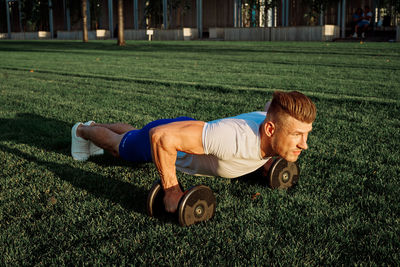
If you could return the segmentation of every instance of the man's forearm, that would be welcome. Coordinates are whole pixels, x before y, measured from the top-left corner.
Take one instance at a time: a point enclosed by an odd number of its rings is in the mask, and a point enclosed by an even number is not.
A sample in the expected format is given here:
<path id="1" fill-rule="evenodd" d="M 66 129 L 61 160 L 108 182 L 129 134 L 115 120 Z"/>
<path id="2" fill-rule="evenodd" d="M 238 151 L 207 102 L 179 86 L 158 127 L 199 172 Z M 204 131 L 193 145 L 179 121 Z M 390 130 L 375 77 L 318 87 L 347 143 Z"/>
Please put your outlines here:
<path id="1" fill-rule="evenodd" d="M 177 179 L 175 163 L 176 163 L 177 152 L 175 148 L 166 140 L 164 135 L 160 134 L 155 131 L 152 131 L 150 136 L 152 149 L 153 160 L 157 168 L 161 181 L 164 190 L 177 186 L 179 184 Z"/>
<path id="2" fill-rule="evenodd" d="M 164 134 L 153 130 L 150 134 L 152 149 L 153 160 L 157 168 L 159 175 L 161 179 L 161 183 L 165 193 L 164 199 L 164 203 L 166 211 L 171 212 L 175 212 L 177 209 L 179 201 L 184 193 L 181 190 L 177 179 L 175 166 L 177 154 L 177 150 L 169 138 Z"/>

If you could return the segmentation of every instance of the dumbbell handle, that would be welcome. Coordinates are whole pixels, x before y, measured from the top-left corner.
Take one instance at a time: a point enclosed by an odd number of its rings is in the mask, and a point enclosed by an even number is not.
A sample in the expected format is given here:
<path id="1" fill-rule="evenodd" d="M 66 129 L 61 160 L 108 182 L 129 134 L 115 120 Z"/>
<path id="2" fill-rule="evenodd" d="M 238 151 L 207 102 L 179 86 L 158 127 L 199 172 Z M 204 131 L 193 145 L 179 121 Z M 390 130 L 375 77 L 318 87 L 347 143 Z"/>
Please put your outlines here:
<path id="1" fill-rule="evenodd" d="M 184 194 L 182 191 L 175 187 L 175 188 L 164 190 L 164 194 L 163 201 L 165 208 L 166 211 L 171 213 L 175 213 L 177 210 L 179 206 L 181 200 L 184 195 Z"/>
<path id="2" fill-rule="evenodd" d="M 148 215 L 152 217 L 155 213 L 157 211 L 155 211 L 153 206 L 157 204 L 158 205 L 162 205 L 163 210 L 165 211 L 165 207 L 164 200 L 165 192 L 161 184 L 161 180 L 156 180 L 150 190 L 148 195 L 147 202 L 147 211 Z M 178 185 L 181 187 L 181 191 L 183 191 L 181 184 Z M 180 199 L 182 198 L 187 190 L 183 193 L 183 194 Z M 179 204 L 180 200 L 178 202 L 178 206 L 179 208 Z M 158 202 L 160 203 L 155 203 Z"/>

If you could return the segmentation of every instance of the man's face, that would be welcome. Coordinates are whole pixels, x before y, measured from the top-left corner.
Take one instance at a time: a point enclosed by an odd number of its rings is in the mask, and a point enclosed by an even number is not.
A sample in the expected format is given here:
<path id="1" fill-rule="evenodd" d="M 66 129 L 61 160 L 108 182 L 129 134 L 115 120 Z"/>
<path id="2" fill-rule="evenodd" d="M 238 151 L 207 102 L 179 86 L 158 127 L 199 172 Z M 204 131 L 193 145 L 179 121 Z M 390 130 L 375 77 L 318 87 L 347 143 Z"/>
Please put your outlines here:
<path id="1" fill-rule="evenodd" d="M 276 129 L 273 136 L 272 135 L 271 143 L 273 150 L 281 157 L 285 159 L 290 162 L 295 162 L 298 158 L 302 151 L 308 149 L 307 141 L 308 135 L 312 128 L 312 123 L 308 123 L 302 122 L 290 116 L 286 116 L 279 125 L 276 125 Z"/>

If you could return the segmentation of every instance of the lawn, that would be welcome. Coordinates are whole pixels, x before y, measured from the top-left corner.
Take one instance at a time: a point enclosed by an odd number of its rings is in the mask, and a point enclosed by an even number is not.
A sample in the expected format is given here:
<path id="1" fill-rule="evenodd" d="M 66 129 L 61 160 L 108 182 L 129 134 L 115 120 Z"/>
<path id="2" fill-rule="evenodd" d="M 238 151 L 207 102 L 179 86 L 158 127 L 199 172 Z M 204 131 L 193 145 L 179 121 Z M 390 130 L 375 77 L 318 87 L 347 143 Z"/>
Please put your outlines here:
<path id="1" fill-rule="evenodd" d="M 69 42 L 51 41 L 0 41 L 0 265 L 158 265 L 191 266 L 226 265 L 230 266 L 283 265 L 400 265 L 400 44 L 396 43 L 252 42 L 127 42 L 127 47 L 117 47 L 114 41 Z M 270 189 L 253 177 L 234 179 L 195 177 L 177 173 L 184 187 L 202 183 L 211 187 L 217 199 L 216 216 L 211 221 L 183 228 L 172 218 L 151 218 L 146 215 L 145 204 L 148 191 L 158 176 L 153 164 L 129 164 L 108 155 L 92 158 L 86 162 L 75 162 L 70 155 L 70 130 L 74 122 L 92 120 L 99 122 L 128 122 L 139 128 L 154 119 L 187 116 L 206 121 L 262 109 L 274 90 L 298 90 L 311 97 L 317 106 L 318 114 L 308 143 L 310 148 L 300 158 L 301 177 L 298 186 L 287 191 Z"/>

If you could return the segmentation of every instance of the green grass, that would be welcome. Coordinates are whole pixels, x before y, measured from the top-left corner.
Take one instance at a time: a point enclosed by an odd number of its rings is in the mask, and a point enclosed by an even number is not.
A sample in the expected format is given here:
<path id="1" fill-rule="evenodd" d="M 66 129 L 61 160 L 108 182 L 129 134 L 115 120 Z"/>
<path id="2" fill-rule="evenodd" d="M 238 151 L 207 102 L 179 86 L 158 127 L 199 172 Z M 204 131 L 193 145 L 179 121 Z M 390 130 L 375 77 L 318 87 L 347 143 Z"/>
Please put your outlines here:
<path id="1" fill-rule="evenodd" d="M 127 46 L 120 48 L 110 41 L 84 43 L 78 42 L 39 41 L 27 42 L 0 41 L 0 265 L 143 265 L 283 265 L 400 265 L 400 259 L 400 163 L 400 45 L 396 43 L 371 43 L 183 42 L 128 42 Z M 275 90 L 298 90 L 310 96 L 317 104 L 318 114 L 309 142 L 310 149 L 300 158 L 301 178 L 298 186 L 288 191 L 272 190 L 251 179 L 233 179 L 194 177 L 178 173 L 184 187 L 202 183 L 212 187 L 218 201 L 216 217 L 208 222 L 184 228 L 169 218 L 149 218 L 144 211 L 147 193 L 158 174 L 153 164 L 130 165 L 107 155 L 91 159 L 85 163 L 75 162 L 70 155 L 70 128 L 76 121 L 127 122 L 139 127 L 154 119 L 181 116 L 190 116 L 205 121 L 261 109 Z"/>

